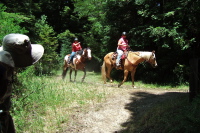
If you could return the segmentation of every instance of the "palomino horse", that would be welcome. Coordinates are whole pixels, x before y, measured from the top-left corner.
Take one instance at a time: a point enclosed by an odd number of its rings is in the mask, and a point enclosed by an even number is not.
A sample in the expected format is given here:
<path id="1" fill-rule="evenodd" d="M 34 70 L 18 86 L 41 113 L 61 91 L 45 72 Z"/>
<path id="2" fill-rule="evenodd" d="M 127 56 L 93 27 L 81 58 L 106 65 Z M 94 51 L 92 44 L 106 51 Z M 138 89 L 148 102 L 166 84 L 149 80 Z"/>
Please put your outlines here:
<path id="1" fill-rule="evenodd" d="M 62 77 L 64 79 L 67 73 L 69 67 L 70 69 L 70 81 L 72 81 L 71 78 L 72 70 L 75 70 L 75 74 L 74 81 L 75 83 L 77 72 L 77 70 L 81 70 L 85 73 L 84 74 L 82 78 L 82 82 L 84 81 L 86 74 L 85 63 L 87 59 L 91 60 L 92 56 L 91 58 L 91 50 L 90 48 L 86 48 L 82 50 L 78 52 L 77 52 L 73 59 L 73 60 L 69 65 L 67 64 L 70 54 L 66 55 L 64 59 L 64 63 Z"/>
<path id="2" fill-rule="evenodd" d="M 126 58 L 122 60 L 121 67 L 118 69 L 124 70 L 124 78 L 122 82 L 120 83 L 119 83 L 118 87 L 120 87 L 127 79 L 127 78 L 129 71 L 131 72 L 132 84 L 132 85 L 135 89 L 134 84 L 134 77 L 138 64 L 144 61 L 146 61 L 150 63 L 154 68 L 158 66 L 157 65 L 155 54 L 155 51 L 149 52 L 135 52 L 129 51 L 127 56 Z M 102 77 L 104 81 L 105 84 L 108 77 L 111 83 L 112 82 L 112 78 L 110 77 L 110 73 L 113 68 L 117 66 L 115 64 L 116 60 L 115 58 L 114 60 L 112 56 L 114 52 L 110 52 L 104 57 L 104 61 L 101 70 Z"/>

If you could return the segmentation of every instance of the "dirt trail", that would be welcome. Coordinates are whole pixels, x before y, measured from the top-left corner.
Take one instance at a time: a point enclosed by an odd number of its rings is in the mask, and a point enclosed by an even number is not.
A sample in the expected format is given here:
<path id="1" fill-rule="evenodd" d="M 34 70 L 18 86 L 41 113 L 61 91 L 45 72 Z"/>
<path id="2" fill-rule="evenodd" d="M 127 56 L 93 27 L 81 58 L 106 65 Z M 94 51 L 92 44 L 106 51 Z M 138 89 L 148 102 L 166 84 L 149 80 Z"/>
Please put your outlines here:
<path id="1" fill-rule="evenodd" d="M 64 132 L 75 133 L 112 133 L 127 132 L 128 130 L 128 125 L 133 123 L 148 110 L 156 104 L 157 104 L 165 100 L 170 99 L 173 97 L 175 97 L 183 95 L 187 95 L 187 92 L 182 92 L 174 90 L 170 90 L 153 89 L 151 90 L 142 88 L 136 89 L 131 89 L 127 86 L 124 85 L 122 88 L 118 88 L 110 86 L 109 88 L 107 85 L 106 91 L 109 91 L 109 93 L 113 93 L 107 98 L 106 98 L 104 102 L 100 103 L 93 104 L 88 107 L 87 111 L 83 111 L 77 110 L 75 114 L 73 115 L 67 128 Z"/>

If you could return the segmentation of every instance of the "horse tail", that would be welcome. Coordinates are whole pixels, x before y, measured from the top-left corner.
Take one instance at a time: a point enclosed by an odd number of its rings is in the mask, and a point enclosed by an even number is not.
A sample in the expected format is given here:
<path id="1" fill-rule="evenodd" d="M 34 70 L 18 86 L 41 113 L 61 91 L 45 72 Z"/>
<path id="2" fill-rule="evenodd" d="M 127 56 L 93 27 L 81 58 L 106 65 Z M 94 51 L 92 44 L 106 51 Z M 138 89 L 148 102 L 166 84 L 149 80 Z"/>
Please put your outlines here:
<path id="1" fill-rule="evenodd" d="M 67 61 L 65 59 L 64 62 L 63 68 L 62 77 L 63 81 L 66 76 L 68 68 L 67 65 Z"/>
<path id="2" fill-rule="evenodd" d="M 105 62 L 104 60 L 102 67 L 101 68 L 101 72 L 102 78 L 105 84 L 106 82 L 106 69 Z"/>

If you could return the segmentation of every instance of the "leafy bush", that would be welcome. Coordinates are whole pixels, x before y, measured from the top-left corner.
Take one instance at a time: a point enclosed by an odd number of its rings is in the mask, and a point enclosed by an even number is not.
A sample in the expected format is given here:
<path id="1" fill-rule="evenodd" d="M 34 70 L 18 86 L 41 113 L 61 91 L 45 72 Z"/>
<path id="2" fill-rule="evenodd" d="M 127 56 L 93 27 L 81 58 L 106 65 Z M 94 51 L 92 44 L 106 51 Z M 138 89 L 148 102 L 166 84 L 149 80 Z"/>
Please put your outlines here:
<path id="1" fill-rule="evenodd" d="M 41 42 L 37 42 L 42 45 L 43 45 L 44 49 L 45 49 L 43 57 L 40 60 L 39 66 L 40 64 L 41 66 L 42 67 L 35 66 L 39 68 L 41 68 L 37 70 L 41 72 L 39 72 L 37 73 L 47 74 L 49 75 L 54 73 L 54 70 L 57 70 L 58 66 L 59 68 L 58 57 L 59 57 L 57 53 L 56 52 L 58 45 L 57 39 L 54 31 L 52 27 L 48 25 L 46 20 L 47 18 L 44 14 L 39 21 L 35 24 L 36 29 L 37 28 L 36 32 L 39 37 L 39 41 Z"/>
<path id="2" fill-rule="evenodd" d="M 2 44 L 1 42 L 3 37 L 8 34 L 13 33 L 21 33 L 23 34 L 28 33 L 28 32 L 25 27 L 21 27 L 20 24 L 25 21 L 28 20 L 29 20 L 29 18 L 19 14 L 20 13 L 9 13 L 5 12 L 6 8 L 5 6 L 0 3 L 0 30 L 1 28 L 0 33 L 0 44 Z"/>
<path id="3" fill-rule="evenodd" d="M 58 41 L 61 46 L 59 53 L 60 52 L 59 56 L 60 54 L 59 58 L 59 62 L 62 63 L 63 63 L 63 58 L 64 60 L 65 55 L 70 54 L 71 54 L 71 49 L 72 49 L 71 47 L 72 41 L 71 41 L 73 37 L 74 39 L 75 35 L 73 34 L 68 30 L 67 30 L 64 32 L 59 34 L 57 38 L 58 38 Z"/>

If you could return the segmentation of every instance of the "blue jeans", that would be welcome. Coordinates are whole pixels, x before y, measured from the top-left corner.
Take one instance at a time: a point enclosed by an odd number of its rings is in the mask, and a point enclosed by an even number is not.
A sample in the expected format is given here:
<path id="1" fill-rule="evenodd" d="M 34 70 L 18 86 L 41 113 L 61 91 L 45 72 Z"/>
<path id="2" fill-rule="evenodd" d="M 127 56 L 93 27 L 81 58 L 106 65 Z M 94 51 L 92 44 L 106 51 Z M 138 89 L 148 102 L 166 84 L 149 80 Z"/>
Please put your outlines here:
<path id="1" fill-rule="evenodd" d="M 116 66 L 119 66 L 120 64 L 119 65 L 121 57 L 123 53 L 123 51 L 119 49 L 117 49 L 118 57 L 117 55 Z"/>
<path id="2" fill-rule="evenodd" d="M 72 61 L 73 58 L 76 53 L 77 52 L 72 52 L 69 57 L 69 62 Z"/>

